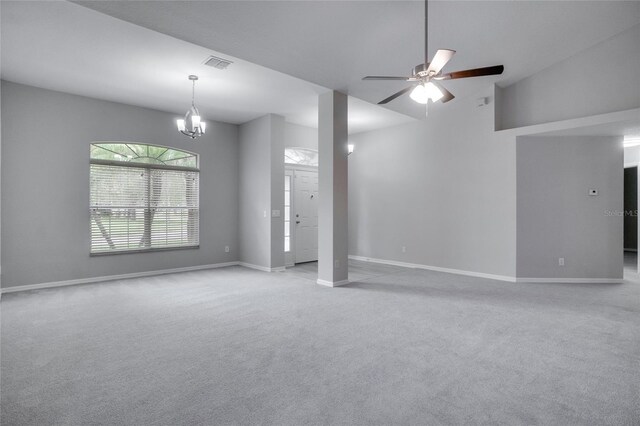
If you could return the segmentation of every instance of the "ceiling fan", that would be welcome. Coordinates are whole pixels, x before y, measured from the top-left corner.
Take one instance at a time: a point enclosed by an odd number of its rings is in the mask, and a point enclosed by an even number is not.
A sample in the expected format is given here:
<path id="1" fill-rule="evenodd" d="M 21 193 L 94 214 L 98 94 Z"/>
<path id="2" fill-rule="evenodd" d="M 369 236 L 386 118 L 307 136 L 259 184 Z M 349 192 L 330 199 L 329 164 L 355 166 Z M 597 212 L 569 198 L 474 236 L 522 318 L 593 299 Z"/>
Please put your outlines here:
<path id="1" fill-rule="evenodd" d="M 377 103 L 380 104 L 385 104 L 403 95 L 412 90 L 410 97 L 415 101 L 422 104 L 428 104 L 429 100 L 435 102 L 439 100 L 445 103 L 455 98 L 454 95 L 441 85 L 437 81 L 503 74 L 504 66 L 500 65 L 452 72 L 444 74 L 442 72 L 443 67 L 448 63 L 456 52 L 454 50 L 442 49 L 438 49 L 431 62 L 428 62 L 428 0 L 425 0 L 425 62 L 414 67 L 409 77 L 386 76 L 366 76 L 362 80 L 400 80 L 413 83 L 408 87 L 399 91 Z"/>

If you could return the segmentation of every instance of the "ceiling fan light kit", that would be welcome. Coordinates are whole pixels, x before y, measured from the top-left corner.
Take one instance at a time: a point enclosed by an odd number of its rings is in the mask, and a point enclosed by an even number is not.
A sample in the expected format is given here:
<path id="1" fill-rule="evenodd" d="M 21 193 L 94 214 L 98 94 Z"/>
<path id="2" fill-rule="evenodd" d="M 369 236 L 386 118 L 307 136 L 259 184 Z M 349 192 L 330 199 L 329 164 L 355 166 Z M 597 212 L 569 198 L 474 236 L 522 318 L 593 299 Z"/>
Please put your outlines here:
<path id="1" fill-rule="evenodd" d="M 193 139 L 205 134 L 206 128 L 206 123 L 201 120 L 201 116 L 194 102 L 195 94 L 195 82 L 199 77 L 195 75 L 191 75 L 187 78 L 192 82 L 192 103 L 190 108 L 185 115 L 184 119 L 177 119 L 177 128 L 179 132 Z"/>
<path id="2" fill-rule="evenodd" d="M 432 83 L 428 82 L 429 83 L 420 84 L 415 87 L 409 96 L 416 102 L 422 104 L 427 104 L 429 100 L 435 102 L 441 99 L 444 95 L 440 89 Z"/>
<path id="3" fill-rule="evenodd" d="M 439 49 L 429 63 L 428 58 L 428 0 L 425 0 L 425 62 L 414 67 L 410 77 L 388 76 L 366 76 L 362 80 L 404 81 L 412 83 L 412 85 L 382 100 L 377 104 L 385 104 L 403 95 L 411 90 L 410 98 L 418 103 L 428 105 L 429 101 L 434 102 L 441 101 L 445 103 L 456 97 L 438 82 L 438 81 L 503 74 L 504 66 L 500 65 L 459 71 L 443 74 L 442 70 L 456 52 L 448 49 Z"/>

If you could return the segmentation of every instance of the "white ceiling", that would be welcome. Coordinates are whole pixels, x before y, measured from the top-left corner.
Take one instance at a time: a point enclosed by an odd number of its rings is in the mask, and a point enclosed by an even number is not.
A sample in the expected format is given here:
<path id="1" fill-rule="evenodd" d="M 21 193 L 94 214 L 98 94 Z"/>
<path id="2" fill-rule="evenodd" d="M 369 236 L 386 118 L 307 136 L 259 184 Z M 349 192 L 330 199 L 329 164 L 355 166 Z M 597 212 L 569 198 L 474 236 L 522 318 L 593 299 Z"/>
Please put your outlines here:
<path id="1" fill-rule="evenodd" d="M 383 108 L 371 105 L 403 87 L 403 82 L 363 82 L 360 77 L 369 74 L 406 74 L 421 60 L 423 49 L 423 1 L 303 1 L 91 1 L 78 4 L 58 1 L 40 2 L 1 1 L 1 77 L 11 81 L 183 114 L 190 102 L 190 84 L 187 74 L 199 74 L 195 100 L 204 116 L 237 124 L 270 112 L 284 115 L 289 122 L 315 127 L 317 120 L 317 94 L 332 88 L 350 94 L 350 133 L 389 126 L 412 120 L 401 113 L 422 119 L 425 111 L 405 96 Z M 430 51 L 447 47 L 459 51 L 445 71 L 500 64 L 506 65 L 504 75 L 443 83 L 459 98 L 471 96 L 495 82 L 504 87 L 612 36 L 640 22 L 640 1 L 436 1 L 430 3 Z M 200 64 L 211 54 L 235 61 L 228 70 L 220 71 Z M 438 103 L 435 108 L 448 107 Z"/>
<path id="2" fill-rule="evenodd" d="M 214 49 L 370 102 L 375 103 L 403 87 L 403 82 L 365 82 L 360 79 L 366 75 L 407 75 L 413 67 L 423 61 L 423 1 L 202 1 L 186 2 L 164 1 L 81 1 L 85 6 L 192 43 Z M 430 53 L 439 48 L 454 49 L 458 52 L 444 71 L 504 64 L 506 69 L 502 76 L 444 82 L 457 97 L 471 96 L 493 82 L 506 86 L 594 45 L 640 22 L 640 1 L 452 1 L 430 1 Z M 405 97 L 388 104 L 388 108 L 420 118 L 424 115 L 423 109 Z M 435 108 L 447 108 L 438 102 Z M 593 64 L 605 68 L 607 64 Z"/>
<path id="3" fill-rule="evenodd" d="M 290 122 L 313 127 L 317 125 L 317 96 L 328 89 L 240 59 L 159 33 L 68 2 L 61 1 L 39 2 L 17 2 L 1 1 L 1 57 L 0 70 L 2 79 L 49 89 L 173 112 L 178 117 L 186 112 L 191 102 L 191 82 L 186 78 L 190 74 L 197 74 L 201 78 L 196 84 L 196 104 L 205 118 L 239 124 L 269 113 L 281 114 Z M 349 102 L 350 119 L 349 124 L 350 134 L 406 122 L 414 119 L 350 97 Z M 222 56 L 235 62 L 227 69 L 222 71 L 201 64 L 210 55 Z"/>

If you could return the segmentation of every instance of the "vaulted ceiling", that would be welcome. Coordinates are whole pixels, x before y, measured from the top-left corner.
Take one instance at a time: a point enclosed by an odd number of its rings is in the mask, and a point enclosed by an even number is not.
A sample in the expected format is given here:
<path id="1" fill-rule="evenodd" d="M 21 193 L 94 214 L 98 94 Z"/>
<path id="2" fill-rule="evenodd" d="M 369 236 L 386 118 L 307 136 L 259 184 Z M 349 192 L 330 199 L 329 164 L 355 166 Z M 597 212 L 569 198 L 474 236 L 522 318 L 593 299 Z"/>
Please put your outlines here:
<path id="1" fill-rule="evenodd" d="M 205 118 L 240 124 L 269 113 L 282 114 L 289 122 L 314 127 L 317 123 L 317 96 L 329 89 L 259 65 L 120 20 L 66 1 L 26 2 L 1 1 L 0 67 L 2 79 L 33 86 L 176 113 L 177 119 L 190 107 L 192 86 L 187 76 L 194 73 L 200 77 L 196 85 L 196 104 Z M 349 128 L 352 133 L 403 123 L 414 119 L 351 97 L 349 101 Z M 219 70 L 202 64 L 210 55 L 222 56 L 234 62 L 227 70 Z"/>
<path id="2" fill-rule="evenodd" d="M 360 80 L 364 75 L 408 75 L 412 68 L 424 60 L 424 1 L 205 1 L 201 2 L 107 1 L 81 1 L 85 6 L 124 20 L 203 46 L 208 47 L 325 87 L 342 91 L 374 104 L 403 87 L 403 82 L 369 82 Z M 509 85 L 610 37 L 640 22 L 640 1 L 431 1 L 430 5 L 429 44 L 430 56 L 439 48 L 454 49 L 457 53 L 446 69 L 450 71 L 499 64 L 505 64 L 505 73 L 500 76 L 447 82 L 446 86 L 458 97 L 470 96 L 494 81 L 503 86 Z M 424 116 L 423 109 L 405 97 L 387 105 L 390 109 L 419 118 Z"/>
<path id="3" fill-rule="evenodd" d="M 1 74 L 5 80 L 175 112 L 186 110 L 190 101 L 190 85 L 185 76 L 194 73 L 202 76 L 196 87 L 196 102 L 207 117 L 239 124 L 268 112 L 281 114 L 293 123 L 316 125 L 317 94 L 332 88 L 350 94 L 350 128 L 352 133 L 397 124 L 424 116 L 423 109 L 405 97 L 380 108 L 375 103 L 403 87 L 403 82 L 362 82 L 363 75 L 405 75 L 423 59 L 423 1 L 301 1 L 146 1 L 28 2 L 1 1 Z M 459 98 L 470 97 L 493 82 L 505 87 L 640 23 L 640 1 L 440 1 L 430 3 L 430 53 L 441 47 L 458 51 L 445 71 L 500 64 L 506 65 L 504 75 L 444 83 Z M 223 72 L 201 64 L 208 55 L 222 56 L 235 62 Z M 593 73 L 606 72 L 606 64 L 594 64 Z"/>

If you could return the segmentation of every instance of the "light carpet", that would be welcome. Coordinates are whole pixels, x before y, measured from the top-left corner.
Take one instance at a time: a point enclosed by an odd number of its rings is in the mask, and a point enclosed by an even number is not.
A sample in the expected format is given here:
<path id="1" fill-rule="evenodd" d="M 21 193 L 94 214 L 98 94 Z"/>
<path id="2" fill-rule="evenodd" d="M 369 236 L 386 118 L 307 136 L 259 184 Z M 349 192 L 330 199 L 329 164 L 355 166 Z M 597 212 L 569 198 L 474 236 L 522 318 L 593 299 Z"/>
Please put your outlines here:
<path id="1" fill-rule="evenodd" d="M 238 267 L 3 295 L 1 305 L 1 422 L 5 425 L 193 425 L 204 424 L 237 425 L 439 425 L 640 425 L 640 282 L 634 273 L 622 284 L 518 284 L 428 271 L 399 268 L 340 288 L 325 288 L 289 273 L 265 273 Z"/>

